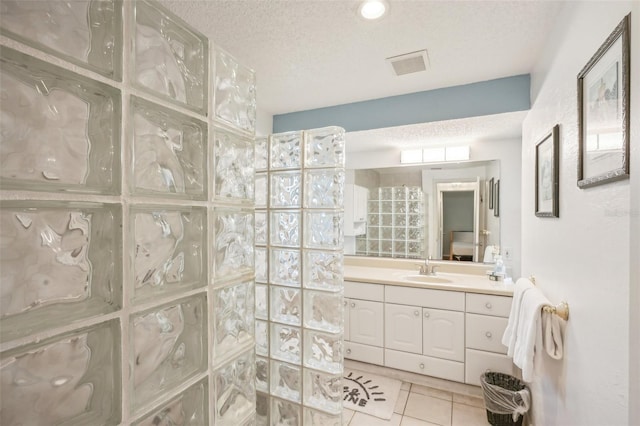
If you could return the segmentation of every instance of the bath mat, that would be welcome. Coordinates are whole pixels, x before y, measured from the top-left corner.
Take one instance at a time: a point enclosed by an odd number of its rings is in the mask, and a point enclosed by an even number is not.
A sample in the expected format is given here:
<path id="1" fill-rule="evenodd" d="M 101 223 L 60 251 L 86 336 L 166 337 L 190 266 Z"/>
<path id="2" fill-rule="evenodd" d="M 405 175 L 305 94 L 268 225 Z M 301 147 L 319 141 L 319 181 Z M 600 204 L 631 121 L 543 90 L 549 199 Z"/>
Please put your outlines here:
<path id="1" fill-rule="evenodd" d="M 401 381 L 380 376 L 373 374 L 355 370 L 345 369 L 343 377 L 343 407 L 387 420 L 391 419 L 393 412 L 400 390 L 402 383 Z"/>

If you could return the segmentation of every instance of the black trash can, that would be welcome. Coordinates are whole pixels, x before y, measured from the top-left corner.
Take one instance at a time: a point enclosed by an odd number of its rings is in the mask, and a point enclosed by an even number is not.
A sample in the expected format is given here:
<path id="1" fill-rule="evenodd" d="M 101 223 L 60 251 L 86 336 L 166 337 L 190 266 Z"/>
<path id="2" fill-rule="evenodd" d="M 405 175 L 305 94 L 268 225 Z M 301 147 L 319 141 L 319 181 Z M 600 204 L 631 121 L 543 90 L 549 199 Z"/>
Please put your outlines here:
<path id="1" fill-rule="evenodd" d="M 494 426 L 521 426 L 522 424 L 524 415 L 518 415 L 515 421 L 512 412 L 517 407 L 528 409 L 529 400 L 527 391 L 527 401 L 525 401 L 521 392 L 519 392 L 527 389 L 526 384 L 518 378 L 503 373 L 487 371 L 481 375 L 481 385 L 485 402 L 487 417 L 487 421 Z"/>

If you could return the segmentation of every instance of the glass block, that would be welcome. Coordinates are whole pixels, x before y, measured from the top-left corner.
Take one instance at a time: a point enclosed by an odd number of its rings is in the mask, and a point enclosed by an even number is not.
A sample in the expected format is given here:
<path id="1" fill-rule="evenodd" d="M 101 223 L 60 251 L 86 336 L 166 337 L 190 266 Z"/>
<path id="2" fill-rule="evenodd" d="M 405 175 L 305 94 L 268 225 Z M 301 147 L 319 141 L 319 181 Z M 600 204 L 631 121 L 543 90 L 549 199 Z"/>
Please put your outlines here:
<path id="1" fill-rule="evenodd" d="M 0 16 L 0 28 L 2 33 L 23 43 L 44 51 L 113 79 L 121 81 L 122 49 L 122 20 L 121 5 L 118 1 L 110 0 L 97 1 L 77 0 L 72 3 L 53 0 L 41 1 L 3 0 Z"/>
<path id="2" fill-rule="evenodd" d="M 266 358 L 256 357 L 256 390 L 269 393 L 269 360 Z"/>
<path id="3" fill-rule="evenodd" d="M 304 407 L 304 426 L 342 426 L 342 414 L 329 414 Z"/>
<path id="4" fill-rule="evenodd" d="M 247 273 L 254 274 L 254 239 L 253 210 L 228 209 L 216 208 L 214 212 L 215 233 L 214 252 L 214 273 L 215 279 L 214 283 L 229 280 Z"/>
<path id="5" fill-rule="evenodd" d="M 258 355 L 269 356 L 269 324 L 265 321 L 256 320 L 255 323 L 256 352 Z"/>
<path id="6" fill-rule="evenodd" d="M 382 187 L 384 188 L 380 188 L 380 200 L 392 200 L 393 196 L 393 188 L 391 187 Z"/>
<path id="7" fill-rule="evenodd" d="M 256 171 L 264 171 L 268 169 L 269 165 L 268 159 L 269 149 L 269 137 L 255 137 L 255 167 Z"/>
<path id="8" fill-rule="evenodd" d="M 0 98 L 8 101 L 0 102 L 0 122 L 2 129 L 2 140 L 0 144 L 0 182 L 4 189 L 13 189 L 114 194 L 120 192 L 120 143 L 121 97 L 119 90 L 44 62 L 2 46 L 0 50 Z"/>
<path id="9" fill-rule="evenodd" d="M 345 130 L 339 127 L 326 127 L 323 128 L 306 131 L 304 135 L 305 163 L 305 168 L 328 167 L 338 167 L 343 168 L 345 164 Z"/>
<path id="10" fill-rule="evenodd" d="M 393 213 L 393 202 L 389 201 L 383 201 L 379 203 L 380 205 L 380 212 L 383 213 Z"/>
<path id="11" fill-rule="evenodd" d="M 343 293 L 337 293 L 319 292 L 309 290 L 304 293 L 304 326 L 306 327 L 334 333 L 343 332 Z"/>
<path id="12" fill-rule="evenodd" d="M 403 240 L 407 238 L 407 229 L 405 228 L 395 228 L 394 231 L 394 238 Z"/>
<path id="13" fill-rule="evenodd" d="M 268 224 L 267 215 L 266 211 L 255 211 L 255 245 L 267 245 L 268 241 Z"/>
<path id="14" fill-rule="evenodd" d="M 204 208 L 183 207 L 179 210 L 150 206 L 141 207 L 133 206 L 131 210 L 130 223 L 134 246 L 129 250 L 133 254 L 134 300 L 145 300 L 165 294 L 170 294 L 207 285 L 205 259 L 206 236 L 205 232 L 206 212 Z"/>
<path id="15" fill-rule="evenodd" d="M 369 213 L 368 216 L 368 224 L 371 226 L 378 226 L 380 223 L 380 215 L 376 213 L 377 214 L 373 214 Z"/>
<path id="16" fill-rule="evenodd" d="M 305 248 L 330 249 L 341 249 L 344 243 L 343 226 L 343 213 L 334 211 L 305 211 L 304 222 L 305 229 L 303 235 Z"/>
<path id="17" fill-rule="evenodd" d="M 253 204 L 254 194 L 255 165 L 254 154 L 254 145 L 252 140 L 217 128 L 214 132 L 215 138 L 214 153 L 215 189 L 215 197 L 220 200 L 241 201 Z"/>
<path id="18" fill-rule="evenodd" d="M 407 228 L 407 239 L 412 240 L 421 240 L 422 238 L 422 228 Z"/>
<path id="19" fill-rule="evenodd" d="M 300 247 L 300 211 L 270 211 L 270 224 L 269 228 L 270 232 L 270 244 L 273 246 L 296 247 Z"/>
<path id="20" fill-rule="evenodd" d="M 206 370 L 207 346 L 206 301 L 204 295 L 199 295 L 133 315 L 130 320 L 130 342 L 132 350 L 130 364 L 132 379 L 132 393 L 131 404 L 136 410 L 179 385 L 201 371 Z"/>
<path id="21" fill-rule="evenodd" d="M 268 260 L 267 255 L 268 249 L 264 247 L 255 247 L 255 278 L 257 282 L 268 283 Z"/>
<path id="22" fill-rule="evenodd" d="M 394 187 L 392 188 L 393 192 L 393 196 L 394 200 L 400 200 L 404 201 L 406 198 L 407 191 L 406 187 L 401 186 L 399 187 Z"/>
<path id="23" fill-rule="evenodd" d="M 423 225 L 423 222 L 422 215 L 421 215 L 412 214 L 408 215 L 407 225 L 411 227 L 419 227 Z"/>
<path id="24" fill-rule="evenodd" d="M 288 132 L 276 134 L 272 134 L 270 137 L 270 170 L 281 169 L 300 169 L 302 166 L 301 160 L 302 148 L 302 132 L 296 131 Z"/>
<path id="25" fill-rule="evenodd" d="M 268 196 L 268 177 L 267 173 L 256 173 L 255 178 L 254 184 L 255 192 L 255 199 L 254 197 L 255 208 L 267 208 Z"/>
<path id="26" fill-rule="evenodd" d="M 261 319 L 268 320 L 269 316 L 269 306 L 268 291 L 269 285 L 257 284 L 255 286 L 255 317 Z"/>
<path id="27" fill-rule="evenodd" d="M 304 288 L 309 288 L 330 291 L 338 291 L 342 289 L 343 285 L 344 257 L 342 252 L 329 252 L 310 250 L 304 250 L 303 275 Z"/>
<path id="28" fill-rule="evenodd" d="M 416 214 L 420 214 L 422 211 L 422 203 L 418 201 L 412 201 L 408 203 L 407 210 L 409 213 Z"/>
<path id="29" fill-rule="evenodd" d="M 131 425 L 136 426 L 172 426 L 176 425 L 193 426 L 200 426 L 209 424 L 208 417 L 208 384 L 206 379 L 195 384 L 167 403 L 154 410 L 148 415 Z"/>
<path id="30" fill-rule="evenodd" d="M 271 324 L 270 347 L 271 357 L 280 360 L 290 362 L 296 364 L 300 364 L 301 360 L 301 333 L 300 328 L 281 324 L 273 323 Z"/>
<path id="31" fill-rule="evenodd" d="M 398 214 L 402 214 L 407 213 L 407 203 L 403 201 L 402 202 L 396 201 L 394 203 L 394 213 Z"/>
<path id="32" fill-rule="evenodd" d="M 253 412 L 256 408 L 255 371 L 255 356 L 252 350 L 243 354 L 214 372 L 215 384 L 215 420 L 214 424 L 217 426 L 236 426 Z"/>
<path id="33" fill-rule="evenodd" d="M 301 195 L 302 177 L 300 172 L 275 172 L 269 174 L 270 180 L 270 208 L 301 208 Z"/>
<path id="34" fill-rule="evenodd" d="M 305 405 L 325 411 L 337 415 L 341 414 L 343 401 L 342 374 L 330 374 L 316 371 L 304 368 L 304 384 L 303 397 Z"/>
<path id="35" fill-rule="evenodd" d="M 327 170 L 311 170 L 305 171 L 304 178 L 304 208 L 310 208 L 342 209 L 344 206 L 344 190 L 345 174 L 343 170 L 338 170 L 331 169 Z"/>
<path id="36" fill-rule="evenodd" d="M 256 112 L 256 84 L 254 71 L 241 65 L 230 55 L 216 46 L 215 53 L 215 117 L 252 134 L 255 132 Z"/>
<path id="37" fill-rule="evenodd" d="M 270 416 L 270 426 L 299 426 L 303 424 L 302 421 L 301 405 L 287 401 L 272 397 L 271 399 L 269 418 Z"/>
<path id="38" fill-rule="evenodd" d="M 120 309 L 122 301 L 121 250 L 120 230 L 122 217 L 120 207 L 114 204 L 19 201 L 3 201 L 0 205 L 0 267 L 2 274 L 0 284 L 0 341 L 7 341 L 92 316 L 104 314 Z"/>
<path id="39" fill-rule="evenodd" d="M 376 201 L 380 199 L 380 192 L 381 188 L 374 188 L 376 189 L 371 189 L 369 192 L 369 201 Z"/>
<path id="40" fill-rule="evenodd" d="M 407 245 L 405 241 L 394 241 L 394 251 L 395 253 L 404 254 L 406 251 Z"/>
<path id="41" fill-rule="evenodd" d="M 407 216 L 404 214 L 397 214 L 393 216 L 393 222 L 395 226 L 406 226 L 407 224 Z"/>
<path id="42" fill-rule="evenodd" d="M 23 347 L 19 347 L 2 353 L 0 369 L 0 418 L 3 425 L 99 424 L 119 424 L 121 420 L 121 400 L 120 325 L 117 319 L 52 338 Z"/>
<path id="43" fill-rule="evenodd" d="M 218 360 L 231 356 L 245 345 L 253 341 L 255 326 L 255 315 L 254 286 L 253 282 L 248 281 L 216 289 L 213 294 L 214 302 L 213 317 L 214 327 L 213 356 Z"/>
<path id="44" fill-rule="evenodd" d="M 390 227 L 381 227 L 379 228 L 380 232 L 380 238 L 383 239 L 392 239 L 393 235 L 393 232 L 394 228 Z"/>
<path id="45" fill-rule="evenodd" d="M 393 242 L 391 241 L 381 241 L 380 244 L 380 251 L 383 253 L 391 254 L 393 247 Z"/>
<path id="46" fill-rule="evenodd" d="M 269 414 L 270 396 L 264 393 L 258 392 L 256 394 L 256 426 L 269 426 Z"/>
<path id="47" fill-rule="evenodd" d="M 301 299 L 302 299 L 301 290 L 292 288 L 275 286 L 270 286 L 270 320 L 293 325 L 301 325 L 302 308 Z"/>
<path id="48" fill-rule="evenodd" d="M 370 240 L 367 242 L 368 246 L 368 251 L 373 252 L 378 252 L 379 250 L 379 242 L 374 240 L 375 241 Z"/>
<path id="49" fill-rule="evenodd" d="M 381 214 L 380 217 L 380 225 L 383 226 L 392 226 L 393 224 L 393 215 L 389 213 L 387 214 Z"/>
<path id="50" fill-rule="evenodd" d="M 302 367 L 278 361 L 272 360 L 271 362 L 270 389 L 272 395 L 278 396 L 291 401 L 300 403 L 302 400 L 301 396 L 302 392 Z"/>
<path id="51" fill-rule="evenodd" d="M 343 342 L 341 333 L 333 334 L 304 329 L 304 365 L 321 371 L 337 374 L 342 374 L 343 350 Z"/>
<path id="52" fill-rule="evenodd" d="M 189 27 L 186 23 L 158 4 L 143 0 L 134 2 L 135 30 L 133 38 L 132 73 L 132 81 L 142 89 L 165 99 L 185 106 L 206 115 L 207 106 L 208 44 L 207 38 Z"/>
<path id="53" fill-rule="evenodd" d="M 136 97 L 131 96 L 131 112 L 133 116 L 132 134 L 133 146 L 133 165 L 131 191 L 136 194 L 172 196 L 202 200 L 206 199 L 207 168 L 206 164 L 207 152 L 207 125 L 203 122 Z"/>
<path id="54" fill-rule="evenodd" d="M 270 263 L 269 261 L 270 281 L 271 284 L 277 284 L 295 287 L 300 287 L 301 273 L 300 275 L 301 261 L 300 250 L 283 249 L 275 248 L 276 247 L 270 249 Z"/>

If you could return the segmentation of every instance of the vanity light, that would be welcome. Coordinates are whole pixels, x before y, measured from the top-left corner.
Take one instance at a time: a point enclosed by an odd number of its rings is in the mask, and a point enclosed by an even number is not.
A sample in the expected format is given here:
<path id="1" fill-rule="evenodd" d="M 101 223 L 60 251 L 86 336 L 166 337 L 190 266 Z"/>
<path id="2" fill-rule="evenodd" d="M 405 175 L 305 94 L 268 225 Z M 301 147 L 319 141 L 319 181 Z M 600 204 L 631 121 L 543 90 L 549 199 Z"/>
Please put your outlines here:
<path id="1" fill-rule="evenodd" d="M 416 149 L 401 151 L 401 164 L 428 163 L 453 162 L 456 161 L 465 161 L 470 159 L 470 146 L 453 146 L 451 147 L 426 148 L 422 150 Z"/>
<path id="2" fill-rule="evenodd" d="M 381 18 L 386 12 L 388 8 L 387 2 L 383 0 L 366 0 L 360 5 L 359 10 L 360 15 L 364 18 L 368 20 L 373 20 Z"/>
<path id="3" fill-rule="evenodd" d="M 421 163 L 423 160 L 423 153 L 421 149 L 414 149 L 410 150 L 405 150 L 401 151 L 401 158 L 400 162 L 403 164 Z"/>

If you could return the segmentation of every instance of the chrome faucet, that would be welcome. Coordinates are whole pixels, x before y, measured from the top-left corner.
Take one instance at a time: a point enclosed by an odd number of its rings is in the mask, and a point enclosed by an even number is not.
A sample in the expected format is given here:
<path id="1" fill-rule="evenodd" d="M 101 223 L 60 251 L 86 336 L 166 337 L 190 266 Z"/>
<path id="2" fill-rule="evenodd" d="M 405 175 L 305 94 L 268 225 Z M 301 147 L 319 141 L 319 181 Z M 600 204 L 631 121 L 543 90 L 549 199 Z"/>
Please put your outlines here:
<path id="1" fill-rule="evenodd" d="M 435 275 L 435 271 L 438 265 L 431 265 L 430 260 L 431 262 L 431 256 L 429 256 L 429 257 L 425 259 L 425 261 L 423 265 L 421 265 L 419 273 L 422 275 Z"/>

